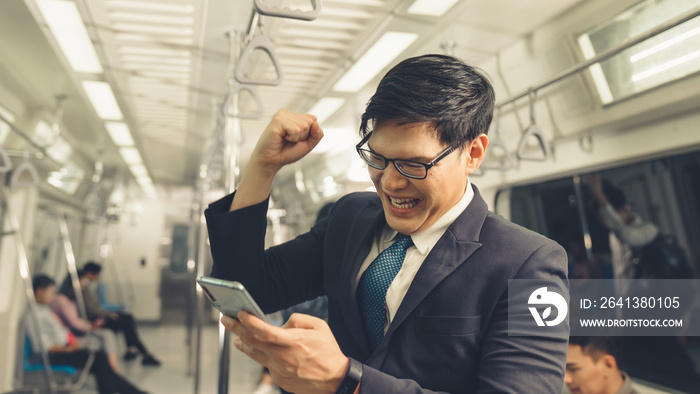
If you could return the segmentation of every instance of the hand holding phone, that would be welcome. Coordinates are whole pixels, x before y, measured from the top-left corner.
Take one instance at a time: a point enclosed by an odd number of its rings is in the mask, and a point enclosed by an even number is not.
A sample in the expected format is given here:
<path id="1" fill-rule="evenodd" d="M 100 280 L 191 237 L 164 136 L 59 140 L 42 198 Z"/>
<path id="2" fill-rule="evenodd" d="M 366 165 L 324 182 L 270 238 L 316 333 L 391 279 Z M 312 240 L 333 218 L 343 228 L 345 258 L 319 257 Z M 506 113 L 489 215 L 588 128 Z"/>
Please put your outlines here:
<path id="1" fill-rule="evenodd" d="M 269 323 L 265 315 L 241 283 L 233 281 L 229 281 L 208 277 L 198 277 L 197 282 L 201 287 L 214 307 L 225 315 L 237 319 L 238 313 L 242 310 L 252 314 Z"/>

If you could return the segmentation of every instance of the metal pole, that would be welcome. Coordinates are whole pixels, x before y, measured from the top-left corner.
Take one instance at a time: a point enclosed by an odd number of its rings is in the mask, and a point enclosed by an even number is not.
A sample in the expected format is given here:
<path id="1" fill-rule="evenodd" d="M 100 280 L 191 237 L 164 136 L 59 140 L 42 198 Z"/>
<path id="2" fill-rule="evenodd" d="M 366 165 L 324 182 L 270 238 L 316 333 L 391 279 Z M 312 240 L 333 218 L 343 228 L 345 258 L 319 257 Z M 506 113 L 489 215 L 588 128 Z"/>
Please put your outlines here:
<path id="1" fill-rule="evenodd" d="M 13 236 L 18 257 L 18 267 L 20 275 L 24 282 L 25 286 L 25 294 L 29 308 L 29 318 L 33 327 L 27 325 L 27 329 L 35 329 L 35 338 L 38 342 L 39 347 L 41 351 L 42 360 L 44 367 L 44 375 L 48 388 L 50 394 L 56 393 L 57 387 L 52 371 L 48 355 L 48 350 L 42 339 L 37 313 L 37 307 L 31 278 L 29 268 L 29 264 L 26 252 L 21 236 L 18 220 L 10 206 L 9 195 L 8 189 L 4 187 L 0 187 L 4 199 L 5 207 L 11 228 L 8 233 L 2 232 Z M 4 220 L 1 225 L 4 229 Z M 22 338 L 22 344 L 25 338 Z"/>
<path id="2" fill-rule="evenodd" d="M 573 178 L 574 189 L 577 202 L 577 207 L 582 230 L 584 238 L 584 245 L 588 261 L 592 261 L 593 259 L 592 242 L 587 218 L 585 213 L 584 206 L 583 207 L 584 202 L 581 184 L 581 176 L 576 174 Z"/>
<path id="3" fill-rule="evenodd" d="M 558 74 L 546 81 L 533 86 L 503 101 L 496 104 L 496 108 L 502 107 L 524 97 L 528 96 L 532 91 L 536 91 L 560 81 L 585 69 L 596 63 L 606 60 L 616 55 L 629 48 L 694 18 L 700 16 L 700 6 L 664 23 L 646 32 L 626 40 L 618 46 L 610 49 L 584 62 L 570 68 Z"/>
<path id="4" fill-rule="evenodd" d="M 231 193 L 235 190 L 236 178 L 236 171 L 239 149 L 238 142 L 241 131 L 241 119 L 230 117 L 225 118 L 224 139 L 224 165 L 225 191 L 227 194 Z M 219 369 L 218 394 L 228 394 L 230 363 L 230 333 L 223 325 L 219 323 Z M 240 34 L 237 32 L 230 32 L 229 35 L 231 50 L 231 67 L 232 72 L 229 82 L 229 86 L 232 91 L 236 84 L 235 78 L 233 76 L 233 69 L 236 59 L 240 53 Z M 238 115 L 238 99 L 237 95 L 231 95 L 229 103 L 233 115 Z"/>
<path id="5" fill-rule="evenodd" d="M 59 228 L 63 244 L 68 270 L 71 277 L 77 305 L 82 318 L 87 321 L 88 318 L 77 271 L 75 256 L 73 250 L 69 235 L 66 218 L 66 214 L 58 213 L 56 215 Z"/>

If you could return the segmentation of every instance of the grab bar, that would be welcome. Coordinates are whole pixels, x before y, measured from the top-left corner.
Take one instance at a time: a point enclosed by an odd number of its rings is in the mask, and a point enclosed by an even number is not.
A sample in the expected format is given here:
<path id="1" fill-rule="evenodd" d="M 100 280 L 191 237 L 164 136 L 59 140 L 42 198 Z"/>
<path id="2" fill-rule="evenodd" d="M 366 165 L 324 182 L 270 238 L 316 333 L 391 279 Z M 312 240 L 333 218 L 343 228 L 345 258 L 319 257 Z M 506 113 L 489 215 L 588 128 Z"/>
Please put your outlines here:
<path id="1" fill-rule="evenodd" d="M 255 0 L 254 5 L 257 12 L 262 15 L 283 18 L 310 21 L 317 19 L 321 12 L 322 8 L 322 0 L 310 0 L 312 7 L 312 11 L 304 11 L 287 8 L 274 7 L 266 5 L 263 0 Z"/>
<path id="2" fill-rule="evenodd" d="M 235 77 L 237 81 L 243 84 L 256 85 L 268 85 L 275 86 L 282 83 L 284 76 L 280 61 L 275 50 L 272 42 L 264 35 L 258 35 L 252 39 L 242 52 L 235 67 Z M 271 60 L 277 75 L 277 79 L 271 80 L 251 78 L 244 73 L 250 71 L 250 57 L 257 48 L 266 52 Z"/>

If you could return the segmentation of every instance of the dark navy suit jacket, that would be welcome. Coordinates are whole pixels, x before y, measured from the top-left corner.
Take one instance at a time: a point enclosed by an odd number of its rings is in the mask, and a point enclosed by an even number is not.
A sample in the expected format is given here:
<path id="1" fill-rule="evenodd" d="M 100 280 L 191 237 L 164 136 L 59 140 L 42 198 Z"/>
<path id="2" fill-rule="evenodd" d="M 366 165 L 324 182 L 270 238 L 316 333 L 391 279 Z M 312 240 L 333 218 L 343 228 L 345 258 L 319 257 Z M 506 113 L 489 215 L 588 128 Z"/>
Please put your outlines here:
<path id="1" fill-rule="evenodd" d="M 555 334 L 536 336 L 508 336 L 507 296 L 509 279 L 548 279 L 566 283 L 567 257 L 562 247 L 545 237 L 516 225 L 488 211 L 486 204 L 475 187 L 475 196 L 467 208 L 448 229 L 425 259 L 400 306 L 383 341 L 374 352 L 370 351 L 358 308 L 353 283 L 377 230 L 386 223 L 379 197 L 373 193 L 358 193 L 345 196 L 335 204 L 328 217 L 306 233 L 284 244 L 264 250 L 267 201 L 229 213 L 232 194 L 212 204 L 206 213 L 214 266 L 211 276 L 242 282 L 266 314 L 326 293 L 329 303 L 329 325 L 344 354 L 364 363 L 361 393 L 422 393 L 437 392 L 460 393 L 562 393 L 569 324 L 562 324 Z"/>

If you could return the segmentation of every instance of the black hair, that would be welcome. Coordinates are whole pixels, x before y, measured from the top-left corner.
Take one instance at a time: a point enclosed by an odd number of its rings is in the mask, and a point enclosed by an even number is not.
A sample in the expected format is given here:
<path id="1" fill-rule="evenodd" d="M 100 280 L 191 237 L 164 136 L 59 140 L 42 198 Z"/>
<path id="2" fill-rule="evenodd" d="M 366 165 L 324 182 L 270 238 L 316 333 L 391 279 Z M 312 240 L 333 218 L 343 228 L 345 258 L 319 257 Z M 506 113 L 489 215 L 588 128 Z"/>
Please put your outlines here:
<path id="1" fill-rule="evenodd" d="M 625 195 L 623 191 L 615 186 L 608 180 L 604 180 L 601 182 L 604 195 L 608 201 L 615 210 L 618 210 L 627 205 L 627 200 Z"/>
<path id="2" fill-rule="evenodd" d="M 55 285 L 55 281 L 53 279 L 46 275 L 41 274 L 33 277 L 32 285 L 34 290 L 35 291 Z"/>
<path id="3" fill-rule="evenodd" d="M 391 69 L 381 80 L 375 93 L 370 100 L 361 118 L 360 134 L 364 136 L 371 132 L 373 127 L 382 122 L 392 120 L 406 124 L 427 122 L 432 124 L 441 141 L 447 145 L 451 145 L 460 142 L 466 143 L 475 139 L 478 135 L 487 133 L 493 116 L 495 97 L 493 87 L 485 76 L 474 68 L 453 57 L 433 54 L 406 59 Z"/>
<path id="4" fill-rule="evenodd" d="M 86 272 L 84 273 L 95 274 L 100 274 L 102 267 L 101 265 L 93 261 L 89 261 L 83 266 L 82 270 Z"/>
<path id="5" fill-rule="evenodd" d="M 64 279 L 58 291 L 59 293 L 64 295 L 71 300 L 75 301 L 76 297 L 75 292 L 72 285 L 72 278 L 69 272 Z M 79 277 L 84 274 L 83 270 L 78 271 Z"/>
<path id="6" fill-rule="evenodd" d="M 577 345 L 581 347 L 582 352 L 590 356 L 596 361 L 603 354 L 608 354 L 614 357 L 619 367 L 621 360 L 621 352 L 619 347 L 615 340 L 611 337 L 599 336 L 594 337 L 588 336 L 571 336 L 569 339 L 569 345 Z"/>

